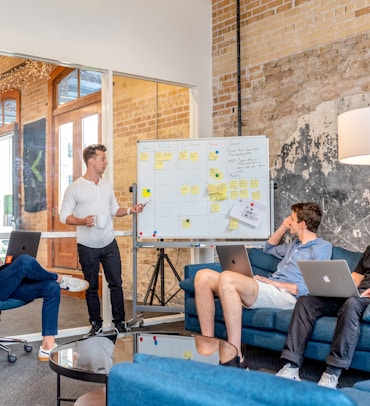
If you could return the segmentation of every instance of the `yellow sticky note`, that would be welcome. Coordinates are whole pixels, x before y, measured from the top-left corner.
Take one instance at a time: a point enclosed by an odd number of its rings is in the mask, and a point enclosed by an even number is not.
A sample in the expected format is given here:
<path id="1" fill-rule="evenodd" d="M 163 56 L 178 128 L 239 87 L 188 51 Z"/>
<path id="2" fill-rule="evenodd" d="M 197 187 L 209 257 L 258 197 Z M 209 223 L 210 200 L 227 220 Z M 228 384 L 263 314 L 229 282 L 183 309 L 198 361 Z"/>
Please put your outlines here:
<path id="1" fill-rule="evenodd" d="M 231 180 L 229 183 L 230 190 L 231 189 L 238 189 L 238 181 L 234 180 Z"/>
<path id="2" fill-rule="evenodd" d="M 246 180 L 239 180 L 239 187 L 243 189 L 247 189 L 248 187 L 248 181 Z"/>
<path id="3" fill-rule="evenodd" d="M 156 152 L 154 156 L 155 161 L 163 161 L 164 157 L 164 156 L 163 152 Z"/>
<path id="4" fill-rule="evenodd" d="M 149 158 L 149 156 L 148 152 L 143 152 L 141 153 L 140 154 L 140 161 L 147 161 Z"/>
<path id="5" fill-rule="evenodd" d="M 188 159 L 188 155 L 187 151 L 180 151 L 179 154 L 179 160 L 186 160 Z"/>
<path id="6" fill-rule="evenodd" d="M 232 217 L 230 217 L 229 222 L 229 230 L 237 230 L 239 225 L 239 224 L 238 220 Z"/>
<path id="7" fill-rule="evenodd" d="M 184 185 L 180 187 L 180 191 L 181 195 L 185 195 L 189 194 L 190 189 L 188 185 Z"/>
<path id="8" fill-rule="evenodd" d="M 219 213 L 220 211 L 220 205 L 216 203 L 212 203 L 210 209 L 211 213 Z"/>
<path id="9" fill-rule="evenodd" d="M 193 185 L 192 187 L 191 185 L 190 192 L 193 195 L 199 195 L 200 193 L 200 189 L 199 185 Z"/>
<path id="10" fill-rule="evenodd" d="M 183 219 L 182 222 L 182 227 L 188 229 L 192 228 L 191 227 L 191 224 L 190 219 Z"/>
<path id="11" fill-rule="evenodd" d="M 241 198 L 248 198 L 249 194 L 248 190 L 242 189 L 242 191 L 241 189 L 239 193 L 240 197 Z"/>
<path id="12" fill-rule="evenodd" d="M 193 161 L 197 161 L 199 160 L 199 156 L 198 152 L 191 152 L 190 155 L 190 160 Z"/>
<path id="13" fill-rule="evenodd" d="M 185 350 L 183 354 L 183 358 L 189 360 L 191 360 L 193 355 L 192 356 L 192 351 L 190 350 Z"/>
<path id="14" fill-rule="evenodd" d="M 214 152 L 210 152 L 209 155 L 209 160 L 216 160 L 218 159 L 218 155 Z"/>
<path id="15" fill-rule="evenodd" d="M 239 196 L 239 195 L 238 191 L 234 190 L 233 190 L 231 191 L 230 192 L 230 197 L 232 200 L 236 200 Z"/>
<path id="16" fill-rule="evenodd" d="M 166 161 L 171 161 L 173 156 L 172 152 L 164 152 L 163 155 L 163 160 Z"/>
<path id="17" fill-rule="evenodd" d="M 142 188 L 142 192 L 141 194 L 143 198 L 147 198 L 151 196 L 151 194 L 150 189 L 144 188 L 143 190 Z"/>
<path id="18" fill-rule="evenodd" d="M 255 191 L 257 192 L 253 192 L 252 195 L 252 199 L 255 200 L 261 200 L 261 195 L 260 191 Z"/>
<path id="19" fill-rule="evenodd" d="M 163 161 L 156 161 L 154 167 L 155 170 L 162 170 L 164 166 L 163 163 Z"/>
<path id="20" fill-rule="evenodd" d="M 215 194 L 217 191 L 217 185 L 215 184 L 208 184 L 207 188 L 208 194 Z"/>
<path id="21" fill-rule="evenodd" d="M 255 180 L 251 180 L 250 183 L 250 187 L 255 189 L 258 188 L 259 188 L 259 180 L 257 179 L 253 179 Z"/>

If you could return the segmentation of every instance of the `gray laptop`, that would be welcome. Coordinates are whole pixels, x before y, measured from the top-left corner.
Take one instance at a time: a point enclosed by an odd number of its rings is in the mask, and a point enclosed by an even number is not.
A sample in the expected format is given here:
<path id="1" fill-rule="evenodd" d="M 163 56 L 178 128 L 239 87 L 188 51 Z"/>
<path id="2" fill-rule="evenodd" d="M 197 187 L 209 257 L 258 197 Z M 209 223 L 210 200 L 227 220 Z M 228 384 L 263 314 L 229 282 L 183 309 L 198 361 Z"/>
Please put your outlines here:
<path id="1" fill-rule="evenodd" d="M 347 298 L 352 296 L 359 297 L 360 295 L 352 277 L 346 260 L 309 260 L 307 261 L 297 261 L 299 267 L 308 289 L 309 293 L 314 296 L 333 297 Z"/>
<path id="2" fill-rule="evenodd" d="M 25 231 L 11 231 L 10 238 L 8 244 L 4 265 L 0 266 L 0 271 L 12 262 L 19 256 L 23 254 L 27 254 L 33 257 L 36 257 L 38 249 L 41 236 L 41 232 Z"/>
<path id="3" fill-rule="evenodd" d="M 241 274 L 252 277 L 254 276 L 247 251 L 244 245 L 221 245 L 215 247 L 218 255 L 222 270 L 228 270 L 240 273 Z"/>

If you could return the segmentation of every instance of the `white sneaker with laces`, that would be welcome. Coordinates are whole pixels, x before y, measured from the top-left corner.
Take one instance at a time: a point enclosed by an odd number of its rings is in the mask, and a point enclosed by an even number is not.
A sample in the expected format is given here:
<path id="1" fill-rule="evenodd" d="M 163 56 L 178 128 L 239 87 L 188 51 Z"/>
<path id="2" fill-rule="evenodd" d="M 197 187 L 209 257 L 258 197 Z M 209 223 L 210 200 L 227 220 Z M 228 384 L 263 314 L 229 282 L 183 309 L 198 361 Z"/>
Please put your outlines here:
<path id="1" fill-rule="evenodd" d="M 44 349 L 40 346 L 38 354 L 38 360 L 44 362 L 49 360 L 50 354 L 53 349 L 57 347 L 57 344 L 54 344 L 54 347 L 50 349 L 46 350 Z"/>
<path id="2" fill-rule="evenodd" d="M 62 278 L 60 285 L 60 288 L 72 292 L 79 292 L 84 291 L 89 287 L 89 283 L 85 280 L 76 278 L 71 277 L 73 276 L 64 275 Z"/>
<path id="3" fill-rule="evenodd" d="M 300 377 L 299 376 L 299 368 L 297 367 L 292 367 L 290 363 L 287 363 L 283 368 L 278 371 L 275 375 L 281 377 L 297 381 L 301 381 Z"/>
<path id="4" fill-rule="evenodd" d="M 326 372 L 324 372 L 321 377 L 318 383 L 319 386 L 336 389 L 338 383 L 338 379 L 339 379 L 336 375 L 330 374 Z"/>

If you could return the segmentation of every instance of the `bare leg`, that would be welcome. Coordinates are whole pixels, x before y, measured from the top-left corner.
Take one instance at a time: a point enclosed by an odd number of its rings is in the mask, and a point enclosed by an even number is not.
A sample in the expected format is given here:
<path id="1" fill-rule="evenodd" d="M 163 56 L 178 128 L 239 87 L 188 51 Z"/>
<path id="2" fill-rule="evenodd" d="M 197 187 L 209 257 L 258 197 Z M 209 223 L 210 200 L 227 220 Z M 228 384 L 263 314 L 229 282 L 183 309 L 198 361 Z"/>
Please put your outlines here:
<path id="1" fill-rule="evenodd" d="M 220 273 L 210 269 L 201 269 L 196 274 L 194 283 L 195 289 L 195 296 L 196 304 L 202 335 L 210 337 L 214 337 L 214 325 L 215 309 L 214 296 L 218 294 L 218 284 Z"/>
<path id="2" fill-rule="evenodd" d="M 242 305 L 250 306 L 254 304 L 258 294 L 258 284 L 254 279 L 231 271 L 223 271 L 220 277 L 219 284 L 219 292 L 223 310 L 229 343 L 233 344 L 237 349 L 239 357 L 242 361 L 241 342 L 241 333 L 242 327 L 241 323 L 242 317 Z"/>
<path id="3" fill-rule="evenodd" d="M 44 350 L 49 350 L 53 348 L 54 348 L 55 344 L 55 337 L 53 336 L 44 336 L 42 340 L 42 344 L 41 345 Z"/>

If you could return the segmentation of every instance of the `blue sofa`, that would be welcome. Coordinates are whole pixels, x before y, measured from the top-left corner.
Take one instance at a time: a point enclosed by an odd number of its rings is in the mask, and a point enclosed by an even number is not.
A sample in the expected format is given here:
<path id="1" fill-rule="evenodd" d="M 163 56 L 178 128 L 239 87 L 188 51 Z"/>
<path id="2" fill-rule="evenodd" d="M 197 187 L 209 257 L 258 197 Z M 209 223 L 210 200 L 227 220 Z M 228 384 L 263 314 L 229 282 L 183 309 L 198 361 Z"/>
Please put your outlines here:
<path id="1" fill-rule="evenodd" d="M 292 310 L 281 310 L 273 308 L 269 309 L 243 310 L 242 321 L 242 343 L 282 352 L 292 313 Z M 194 276 L 199 269 L 210 268 L 220 272 L 221 268 L 219 263 L 209 263 L 205 264 L 198 264 L 186 265 L 184 271 L 185 279 L 179 283 L 185 294 L 185 330 L 201 333 L 196 309 L 194 294 Z M 336 317 L 322 317 L 317 322 L 307 347 L 305 357 L 324 362 L 329 352 L 336 323 Z M 364 314 L 361 329 L 361 335 L 350 367 L 370 372 L 370 305 Z M 253 248 L 248 250 L 252 267 L 256 274 L 267 276 L 274 272 L 279 261 L 276 257 L 265 253 L 260 249 Z M 355 268 L 363 253 L 350 251 L 339 247 L 333 247 L 332 259 L 346 259 L 351 270 Z M 226 331 L 220 301 L 216 297 L 215 335 L 220 338 L 227 339 Z"/>
<path id="2" fill-rule="evenodd" d="M 320 405 L 353 406 L 365 405 L 370 396 L 370 381 L 357 382 L 352 388 L 346 388 L 338 390 L 321 387 L 311 382 L 298 382 L 285 379 L 265 372 L 249 371 L 229 367 L 214 365 L 181 359 L 159 357 L 140 353 L 134 355 L 134 362 L 124 362 L 113 366 L 110 372 L 108 380 L 108 406 L 134 406 L 139 405 L 162 406 L 212 406 L 216 405 L 223 406 L 241 404 L 251 406 L 269 405 L 274 406 L 315 406 Z"/>

